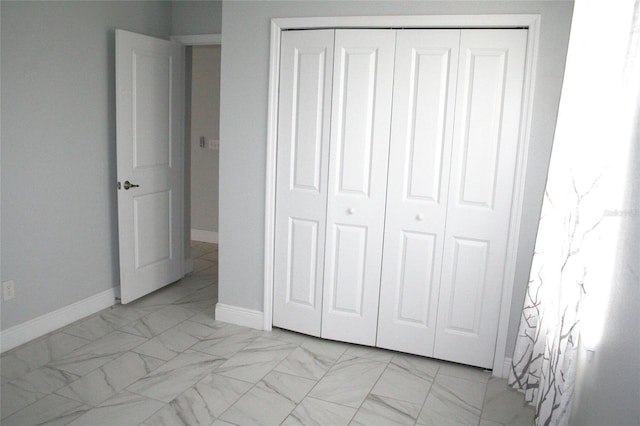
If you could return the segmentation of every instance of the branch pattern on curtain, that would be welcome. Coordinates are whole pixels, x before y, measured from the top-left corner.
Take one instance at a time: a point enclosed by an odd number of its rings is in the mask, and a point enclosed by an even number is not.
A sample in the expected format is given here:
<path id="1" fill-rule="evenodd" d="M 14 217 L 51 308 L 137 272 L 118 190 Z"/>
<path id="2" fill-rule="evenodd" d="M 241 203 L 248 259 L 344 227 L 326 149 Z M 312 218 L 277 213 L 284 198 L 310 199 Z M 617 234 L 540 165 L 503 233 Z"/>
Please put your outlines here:
<path id="1" fill-rule="evenodd" d="M 640 85 L 637 77 L 640 70 L 640 0 L 622 0 L 612 10 L 611 3 L 603 0 L 584 0 L 575 4 L 561 103 L 530 277 L 509 377 L 509 385 L 525 393 L 526 400 L 536 406 L 536 425 L 564 425 L 568 423 L 574 391 L 579 337 L 585 346 L 589 334 L 598 335 L 598 309 L 585 309 L 606 305 L 607 289 L 612 276 L 607 268 L 611 264 L 617 237 L 614 218 L 619 212 L 626 182 L 624 166 L 634 137 L 635 112 L 640 106 Z"/>
<path id="2" fill-rule="evenodd" d="M 568 415 L 574 385 L 580 302 L 585 292 L 584 284 L 587 273 L 587 266 L 581 253 L 584 242 L 597 227 L 600 220 L 589 213 L 590 196 L 594 198 L 598 183 L 597 178 L 585 185 L 580 185 L 569 176 L 563 176 L 564 185 L 557 185 L 546 192 L 533 262 L 531 276 L 525 299 L 517 342 L 509 378 L 510 385 L 524 391 L 526 400 L 536 405 L 537 424 L 560 424 L 558 420 Z"/>

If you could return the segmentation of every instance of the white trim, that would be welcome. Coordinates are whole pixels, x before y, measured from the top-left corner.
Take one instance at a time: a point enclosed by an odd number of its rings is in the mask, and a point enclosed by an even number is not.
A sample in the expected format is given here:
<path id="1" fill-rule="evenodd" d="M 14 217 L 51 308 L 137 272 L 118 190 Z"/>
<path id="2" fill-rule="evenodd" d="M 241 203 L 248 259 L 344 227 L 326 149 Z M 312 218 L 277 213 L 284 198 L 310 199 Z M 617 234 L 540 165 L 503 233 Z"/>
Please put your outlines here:
<path id="1" fill-rule="evenodd" d="M 271 25 L 271 39 L 268 112 L 268 141 L 266 154 L 265 223 L 264 274 L 264 286 L 263 329 L 269 332 L 272 328 L 273 282 L 274 277 L 275 211 L 277 138 L 279 77 L 281 29 L 273 19 Z"/>
<path id="2" fill-rule="evenodd" d="M 218 244 L 218 232 L 202 230 L 191 228 L 191 240 L 194 241 L 213 243 Z"/>
<path id="3" fill-rule="evenodd" d="M 81 319 L 96 313 L 115 304 L 116 294 L 116 288 L 112 288 L 57 310 L 33 319 L 5 330 L 0 331 L 1 352 L 5 352 L 16 347 Z"/>
<path id="4" fill-rule="evenodd" d="M 272 19 L 272 29 L 274 23 L 280 30 L 295 29 L 334 28 L 489 28 L 513 28 L 528 27 L 533 20 L 539 19 L 539 15 L 529 14 L 501 14 L 499 15 L 417 15 L 395 16 L 351 16 L 296 18 L 278 18 Z"/>
<path id="5" fill-rule="evenodd" d="M 200 35 L 193 35 L 171 36 L 169 40 L 180 43 L 184 45 L 192 46 L 197 45 L 222 45 L 221 34 L 204 34 Z"/>
<path id="6" fill-rule="evenodd" d="M 523 88 L 519 150 L 517 156 L 516 170 L 511 208 L 510 223 L 507 244 L 506 258 L 502 288 L 498 330 L 496 338 L 496 350 L 494 356 L 493 371 L 495 376 L 503 370 L 504 365 L 509 358 L 505 357 L 513 291 L 513 286 L 516 280 L 516 267 L 522 217 L 530 139 L 532 125 L 534 94 L 539 47 L 540 27 L 540 15 L 530 15 L 531 19 L 527 26 L 528 30 L 525 72 Z"/>
<path id="7" fill-rule="evenodd" d="M 215 307 L 215 320 L 235 324 L 261 330 L 263 329 L 263 312 L 225 304 L 217 303 Z"/>
<path id="8" fill-rule="evenodd" d="M 499 377 L 504 379 L 508 378 L 512 363 L 512 358 L 508 358 L 506 357 L 505 356 L 501 374 Z"/>
<path id="9" fill-rule="evenodd" d="M 509 14 L 505 15 L 444 15 L 420 16 L 331 17 L 271 19 L 271 51 L 270 62 L 267 145 L 265 203 L 265 241 L 263 329 L 270 330 L 272 326 L 272 309 L 274 260 L 275 188 L 277 142 L 277 127 L 279 64 L 281 32 L 288 29 L 335 28 L 389 28 L 393 27 L 404 28 L 528 28 L 527 49 L 527 61 L 525 71 L 521 128 L 513 197 L 511 208 L 510 225 L 500 307 L 499 322 L 493 366 L 493 375 L 502 375 L 506 361 L 505 355 L 516 266 L 516 260 L 523 206 L 527 160 L 532 122 L 533 103 L 540 30 L 540 15 L 532 14 Z"/>

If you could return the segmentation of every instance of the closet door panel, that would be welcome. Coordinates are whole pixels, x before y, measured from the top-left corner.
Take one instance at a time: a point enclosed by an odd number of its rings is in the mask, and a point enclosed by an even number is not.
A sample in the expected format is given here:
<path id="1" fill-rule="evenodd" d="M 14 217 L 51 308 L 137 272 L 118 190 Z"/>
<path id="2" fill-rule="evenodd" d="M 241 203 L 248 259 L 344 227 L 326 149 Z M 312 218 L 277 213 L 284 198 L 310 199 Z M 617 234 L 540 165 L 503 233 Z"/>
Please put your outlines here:
<path id="1" fill-rule="evenodd" d="M 371 163 L 374 143 L 373 136 L 374 102 L 376 77 L 376 62 L 378 58 L 377 48 L 342 48 L 340 60 L 341 68 L 339 72 L 340 85 L 339 102 L 337 106 L 341 113 L 338 126 L 341 133 L 334 138 L 338 152 L 339 194 L 369 196 L 371 181 Z"/>
<path id="2" fill-rule="evenodd" d="M 436 244 L 437 239 L 435 234 L 418 233 L 404 231 L 402 237 L 402 249 L 398 267 L 400 274 L 398 278 L 398 287 L 393 300 L 395 307 L 395 322 L 411 326 L 416 325 L 424 327 L 429 327 L 431 303 L 427 303 L 430 299 L 437 282 L 434 283 L 434 270 L 436 254 Z"/>
<path id="3" fill-rule="evenodd" d="M 378 346 L 416 354 L 432 356 L 433 350 L 448 194 L 448 184 L 452 138 L 455 90 L 460 30 L 404 30 L 397 34 L 390 156 L 379 319 L 377 342 Z"/>
<path id="4" fill-rule="evenodd" d="M 518 146 L 527 30 L 462 30 L 460 47 L 460 69 L 458 77 L 456 107 L 444 252 L 436 341 L 434 356 L 457 362 L 489 368 L 493 363 L 503 280 L 509 223 Z"/>
<path id="5" fill-rule="evenodd" d="M 362 226 L 335 225 L 334 232 L 335 238 L 331 252 L 333 256 L 333 275 L 330 279 L 332 286 L 331 290 L 333 295 L 331 299 L 332 303 L 330 307 L 331 312 L 359 318 L 363 316 L 363 308 L 365 273 L 366 265 L 365 265 L 367 241 L 367 228 Z"/>
<path id="6" fill-rule="evenodd" d="M 452 274 L 447 281 L 449 284 L 452 295 L 449 299 L 449 305 L 445 308 L 449 315 L 446 321 L 448 328 L 480 338 L 480 330 L 482 306 L 482 294 L 486 291 L 487 277 L 487 266 L 489 241 L 470 240 L 462 238 L 455 238 L 453 242 L 454 247 L 452 267 Z"/>
<path id="7" fill-rule="evenodd" d="M 315 30 L 314 31 L 286 32 L 282 34 L 278 133 L 274 289 L 273 325 L 316 336 L 320 335 L 321 323 L 327 190 L 328 161 L 334 30 Z"/>
<path id="8" fill-rule="evenodd" d="M 325 288 L 323 300 L 322 337 L 369 345 L 375 345 L 379 294 L 389 141 L 395 31 L 385 30 L 337 30 L 335 38 L 334 77 L 333 83 L 330 162 L 325 273 Z"/>
<path id="9" fill-rule="evenodd" d="M 460 138 L 460 165 L 457 192 L 457 205 L 462 206 L 471 206 L 483 209 L 493 210 L 496 191 L 498 158 L 500 151 L 501 123 L 505 84 L 505 68 L 508 52 L 502 49 L 490 50 L 469 48 L 466 53 L 467 79 L 464 86 L 464 103 L 466 107 L 460 119 L 466 125 Z"/>
<path id="10" fill-rule="evenodd" d="M 319 225 L 318 221 L 289 218 L 289 226 L 288 257 L 287 261 L 288 275 L 285 300 L 289 303 L 306 306 L 312 309 L 316 306 L 316 290 L 320 284 L 316 278 L 318 257 L 318 231 Z"/>

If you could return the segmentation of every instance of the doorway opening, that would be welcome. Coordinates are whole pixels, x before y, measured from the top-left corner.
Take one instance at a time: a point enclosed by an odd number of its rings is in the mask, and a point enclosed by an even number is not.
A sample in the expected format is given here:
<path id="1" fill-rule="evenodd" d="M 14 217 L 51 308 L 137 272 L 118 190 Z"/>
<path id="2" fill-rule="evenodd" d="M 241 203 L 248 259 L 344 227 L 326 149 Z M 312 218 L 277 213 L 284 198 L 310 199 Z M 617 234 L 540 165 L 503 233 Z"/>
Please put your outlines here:
<path id="1" fill-rule="evenodd" d="M 221 34 L 203 34 L 205 35 L 173 36 L 171 40 L 185 45 L 185 155 L 184 194 L 185 274 L 194 271 L 198 266 L 192 251 L 191 242 L 213 244 L 218 244 L 218 210 L 219 143 L 220 90 Z"/>
<path id="2" fill-rule="evenodd" d="M 220 45 L 189 46 L 186 53 L 187 87 L 186 124 L 189 130 L 189 137 L 186 141 L 185 152 L 190 158 L 189 178 L 190 184 L 190 206 L 189 216 L 191 241 L 218 243 L 218 187 L 219 153 L 220 73 Z"/>

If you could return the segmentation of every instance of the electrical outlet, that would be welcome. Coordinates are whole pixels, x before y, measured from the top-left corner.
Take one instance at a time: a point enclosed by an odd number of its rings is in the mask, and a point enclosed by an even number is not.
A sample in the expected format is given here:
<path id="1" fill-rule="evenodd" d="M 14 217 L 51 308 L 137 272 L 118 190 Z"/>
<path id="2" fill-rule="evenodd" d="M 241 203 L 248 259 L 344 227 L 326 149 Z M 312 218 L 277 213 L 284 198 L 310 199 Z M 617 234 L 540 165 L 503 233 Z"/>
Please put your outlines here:
<path id="1" fill-rule="evenodd" d="M 13 280 L 9 280 L 2 283 L 3 296 L 3 300 L 6 301 L 13 299 L 15 296 L 15 283 Z"/>

